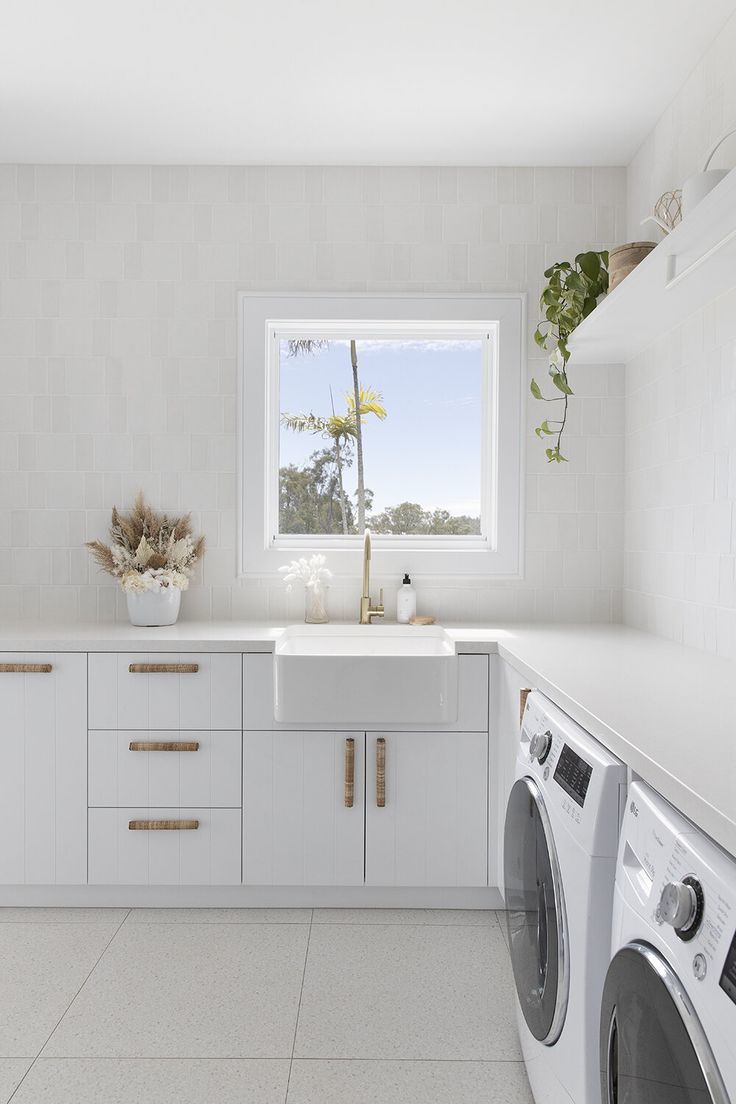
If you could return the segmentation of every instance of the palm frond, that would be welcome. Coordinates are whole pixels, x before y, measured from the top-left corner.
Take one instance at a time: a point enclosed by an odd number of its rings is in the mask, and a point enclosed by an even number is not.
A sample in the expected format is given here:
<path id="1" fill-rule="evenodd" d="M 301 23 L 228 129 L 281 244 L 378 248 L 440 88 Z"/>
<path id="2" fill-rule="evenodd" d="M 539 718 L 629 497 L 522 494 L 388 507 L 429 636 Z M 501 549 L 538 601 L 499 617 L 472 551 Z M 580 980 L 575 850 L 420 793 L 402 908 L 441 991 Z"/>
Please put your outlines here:
<path id="1" fill-rule="evenodd" d="M 384 405 L 384 401 L 382 393 L 370 387 L 365 388 L 361 387 L 359 391 L 359 415 L 362 417 L 368 414 L 372 414 L 383 421 L 387 416 L 387 411 Z M 353 392 L 346 392 L 345 397 L 348 408 L 354 415 L 355 411 L 355 396 Z"/>
<path id="2" fill-rule="evenodd" d="M 326 427 L 326 419 L 313 413 L 293 413 L 284 412 L 281 416 L 281 424 L 286 428 L 299 433 L 306 432 L 315 433 L 324 431 Z"/>
<path id="3" fill-rule="evenodd" d="M 288 357 L 294 357 L 300 355 L 308 355 L 313 353 L 328 345 L 327 340 L 305 339 L 288 340 Z"/>

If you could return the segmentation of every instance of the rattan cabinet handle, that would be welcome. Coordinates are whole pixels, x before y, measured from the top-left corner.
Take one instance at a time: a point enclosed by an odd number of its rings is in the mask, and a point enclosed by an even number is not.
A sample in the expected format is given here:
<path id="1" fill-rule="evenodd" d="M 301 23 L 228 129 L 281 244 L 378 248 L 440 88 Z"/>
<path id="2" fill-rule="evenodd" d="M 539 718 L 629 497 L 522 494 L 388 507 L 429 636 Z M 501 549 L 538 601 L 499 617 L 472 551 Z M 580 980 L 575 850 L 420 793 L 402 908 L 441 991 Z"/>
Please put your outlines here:
<path id="1" fill-rule="evenodd" d="M 52 670 L 52 664 L 48 663 L 0 663 L 0 673 L 22 673 L 26 674 L 37 673 L 50 673 Z"/>
<path id="2" fill-rule="evenodd" d="M 172 819 L 150 820 L 141 819 L 129 821 L 128 829 L 132 831 L 166 831 L 195 830 L 199 828 L 199 820 L 195 819 Z"/>
<path id="3" fill-rule="evenodd" d="M 376 806 L 380 808 L 385 807 L 386 801 L 385 774 L 386 754 L 386 739 L 380 736 L 376 741 Z"/>
<path id="4" fill-rule="evenodd" d="M 519 691 L 519 707 L 520 727 L 523 723 L 524 714 L 528 696 L 532 691 L 528 688 L 524 688 Z"/>
<path id="5" fill-rule="evenodd" d="M 200 746 L 198 741 L 133 741 L 129 743 L 129 750 L 133 752 L 194 752 L 198 751 Z"/>
<path id="6" fill-rule="evenodd" d="M 352 808 L 354 804 L 354 787 L 355 765 L 355 745 L 354 738 L 346 738 L 345 743 L 345 768 L 344 791 L 344 806 L 347 808 Z"/>
<path id="7" fill-rule="evenodd" d="M 128 668 L 130 673 L 167 673 L 184 674 L 197 673 L 199 669 L 198 663 L 131 663 Z"/>

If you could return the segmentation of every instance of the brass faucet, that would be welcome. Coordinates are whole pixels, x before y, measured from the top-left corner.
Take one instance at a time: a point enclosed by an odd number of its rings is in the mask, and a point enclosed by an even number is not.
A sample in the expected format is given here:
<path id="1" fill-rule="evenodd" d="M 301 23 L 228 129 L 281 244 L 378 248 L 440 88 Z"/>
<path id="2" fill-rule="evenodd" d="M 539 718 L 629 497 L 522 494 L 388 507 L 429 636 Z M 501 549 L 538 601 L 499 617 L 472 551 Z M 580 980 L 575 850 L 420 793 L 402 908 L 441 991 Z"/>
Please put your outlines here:
<path id="1" fill-rule="evenodd" d="M 374 617 L 384 617 L 383 588 L 380 589 L 379 604 L 375 607 L 371 605 L 370 588 L 371 530 L 365 529 L 363 557 L 363 573 L 362 594 L 360 602 L 360 609 L 359 624 L 364 625 L 371 624 Z"/>

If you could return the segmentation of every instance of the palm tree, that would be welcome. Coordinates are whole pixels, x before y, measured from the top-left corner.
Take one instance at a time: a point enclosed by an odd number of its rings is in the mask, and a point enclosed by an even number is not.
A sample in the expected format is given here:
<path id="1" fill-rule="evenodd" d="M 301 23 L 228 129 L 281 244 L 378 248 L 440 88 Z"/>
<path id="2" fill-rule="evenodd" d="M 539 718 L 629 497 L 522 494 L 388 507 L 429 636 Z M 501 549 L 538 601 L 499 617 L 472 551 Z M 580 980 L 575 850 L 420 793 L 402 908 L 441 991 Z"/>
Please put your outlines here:
<path id="1" fill-rule="evenodd" d="M 348 535 L 348 523 L 346 499 L 343 479 L 344 449 L 355 436 L 355 421 L 351 415 L 340 416 L 335 414 L 331 391 L 331 399 L 333 414 L 326 418 L 313 413 L 303 414 L 291 414 L 284 412 L 281 416 L 281 424 L 294 432 L 319 434 L 324 438 L 332 440 L 338 479 L 339 496 L 343 534 Z"/>
<path id="2" fill-rule="evenodd" d="M 371 413 L 383 421 L 387 416 L 382 394 L 370 388 L 361 388 L 358 373 L 357 344 L 355 339 L 350 339 L 350 350 L 353 381 L 353 392 L 346 395 L 348 410 L 347 418 L 336 416 L 331 396 L 333 414 L 331 419 L 320 418 L 314 414 L 302 415 L 282 415 L 282 424 L 298 432 L 320 432 L 334 440 L 336 461 L 339 477 L 341 506 L 344 533 L 348 533 L 344 497 L 340 444 L 354 438 L 356 442 L 357 470 L 358 531 L 361 535 L 365 531 L 366 499 L 362 426 L 363 417 Z M 296 339 L 288 341 L 288 356 L 310 354 L 328 344 L 327 340 Z"/>
<path id="3" fill-rule="evenodd" d="M 365 519 L 367 496 L 364 484 L 363 462 L 362 425 L 363 418 L 368 414 L 372 414 L 380 420 L 384 420 L 387 416 L 387 412 L 383 404 L 383 395 L 369 387 L 365 388 L 360 387 L 357 392 L 345 394 L 349 415 L 353 418 L 355 426 L 356 448 L 358 459 L 358 486 L 357 490 L 358 506 L 358 533 L 363 533 L 365 529 Z M 356 398 L 358 415 L 356 418 Z"/>
<path id="4" fill-rule="evenodd" d="M 364 464 L 362 433 L 362 413 L 360 409 L 360 388 L 358 372 L 357 344 L 355 339 L 351 339 L 350 344 L 351 363 L 353 378 L 353 409 L 356 414 L 355 422 L 356 428 L 357 474 L 358 486 L 357 490 L 358 500 L 358 534 L 363 534 L 365 530 L 365 497 Z"/>

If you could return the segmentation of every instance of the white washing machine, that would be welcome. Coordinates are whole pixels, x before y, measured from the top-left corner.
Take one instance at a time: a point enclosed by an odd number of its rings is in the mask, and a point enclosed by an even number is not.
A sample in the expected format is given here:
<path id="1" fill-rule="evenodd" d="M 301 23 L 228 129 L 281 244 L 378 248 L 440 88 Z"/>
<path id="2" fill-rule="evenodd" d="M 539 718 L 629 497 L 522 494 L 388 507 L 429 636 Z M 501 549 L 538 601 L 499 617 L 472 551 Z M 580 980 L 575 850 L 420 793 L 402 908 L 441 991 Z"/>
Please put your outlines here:
<path id="1" fill-rule="evenodd" d="M 516 780 L 509 797 L 504 831 L 504 881 L 510 948 L 517 995 L 517 1012 L 522 1050 L 536 1104 L 591 1104 L 598 1099 L 600 1079 L 598 1044 L 601 993 L 610 955 L 612 902 L 619 831 L 626 791 L 626 768 L 539 691 L 527 698 L 516 768 Z"/>
<path id="2" fill-rule="evenodd" d="M 614 903 L 612 957 L 604 986 L 600 1026 L 601 1086 L 603 1104 L 736 1104 L 736 862 L 644 784 L 634 783 L 631 787 L 621 836 Z"/>

